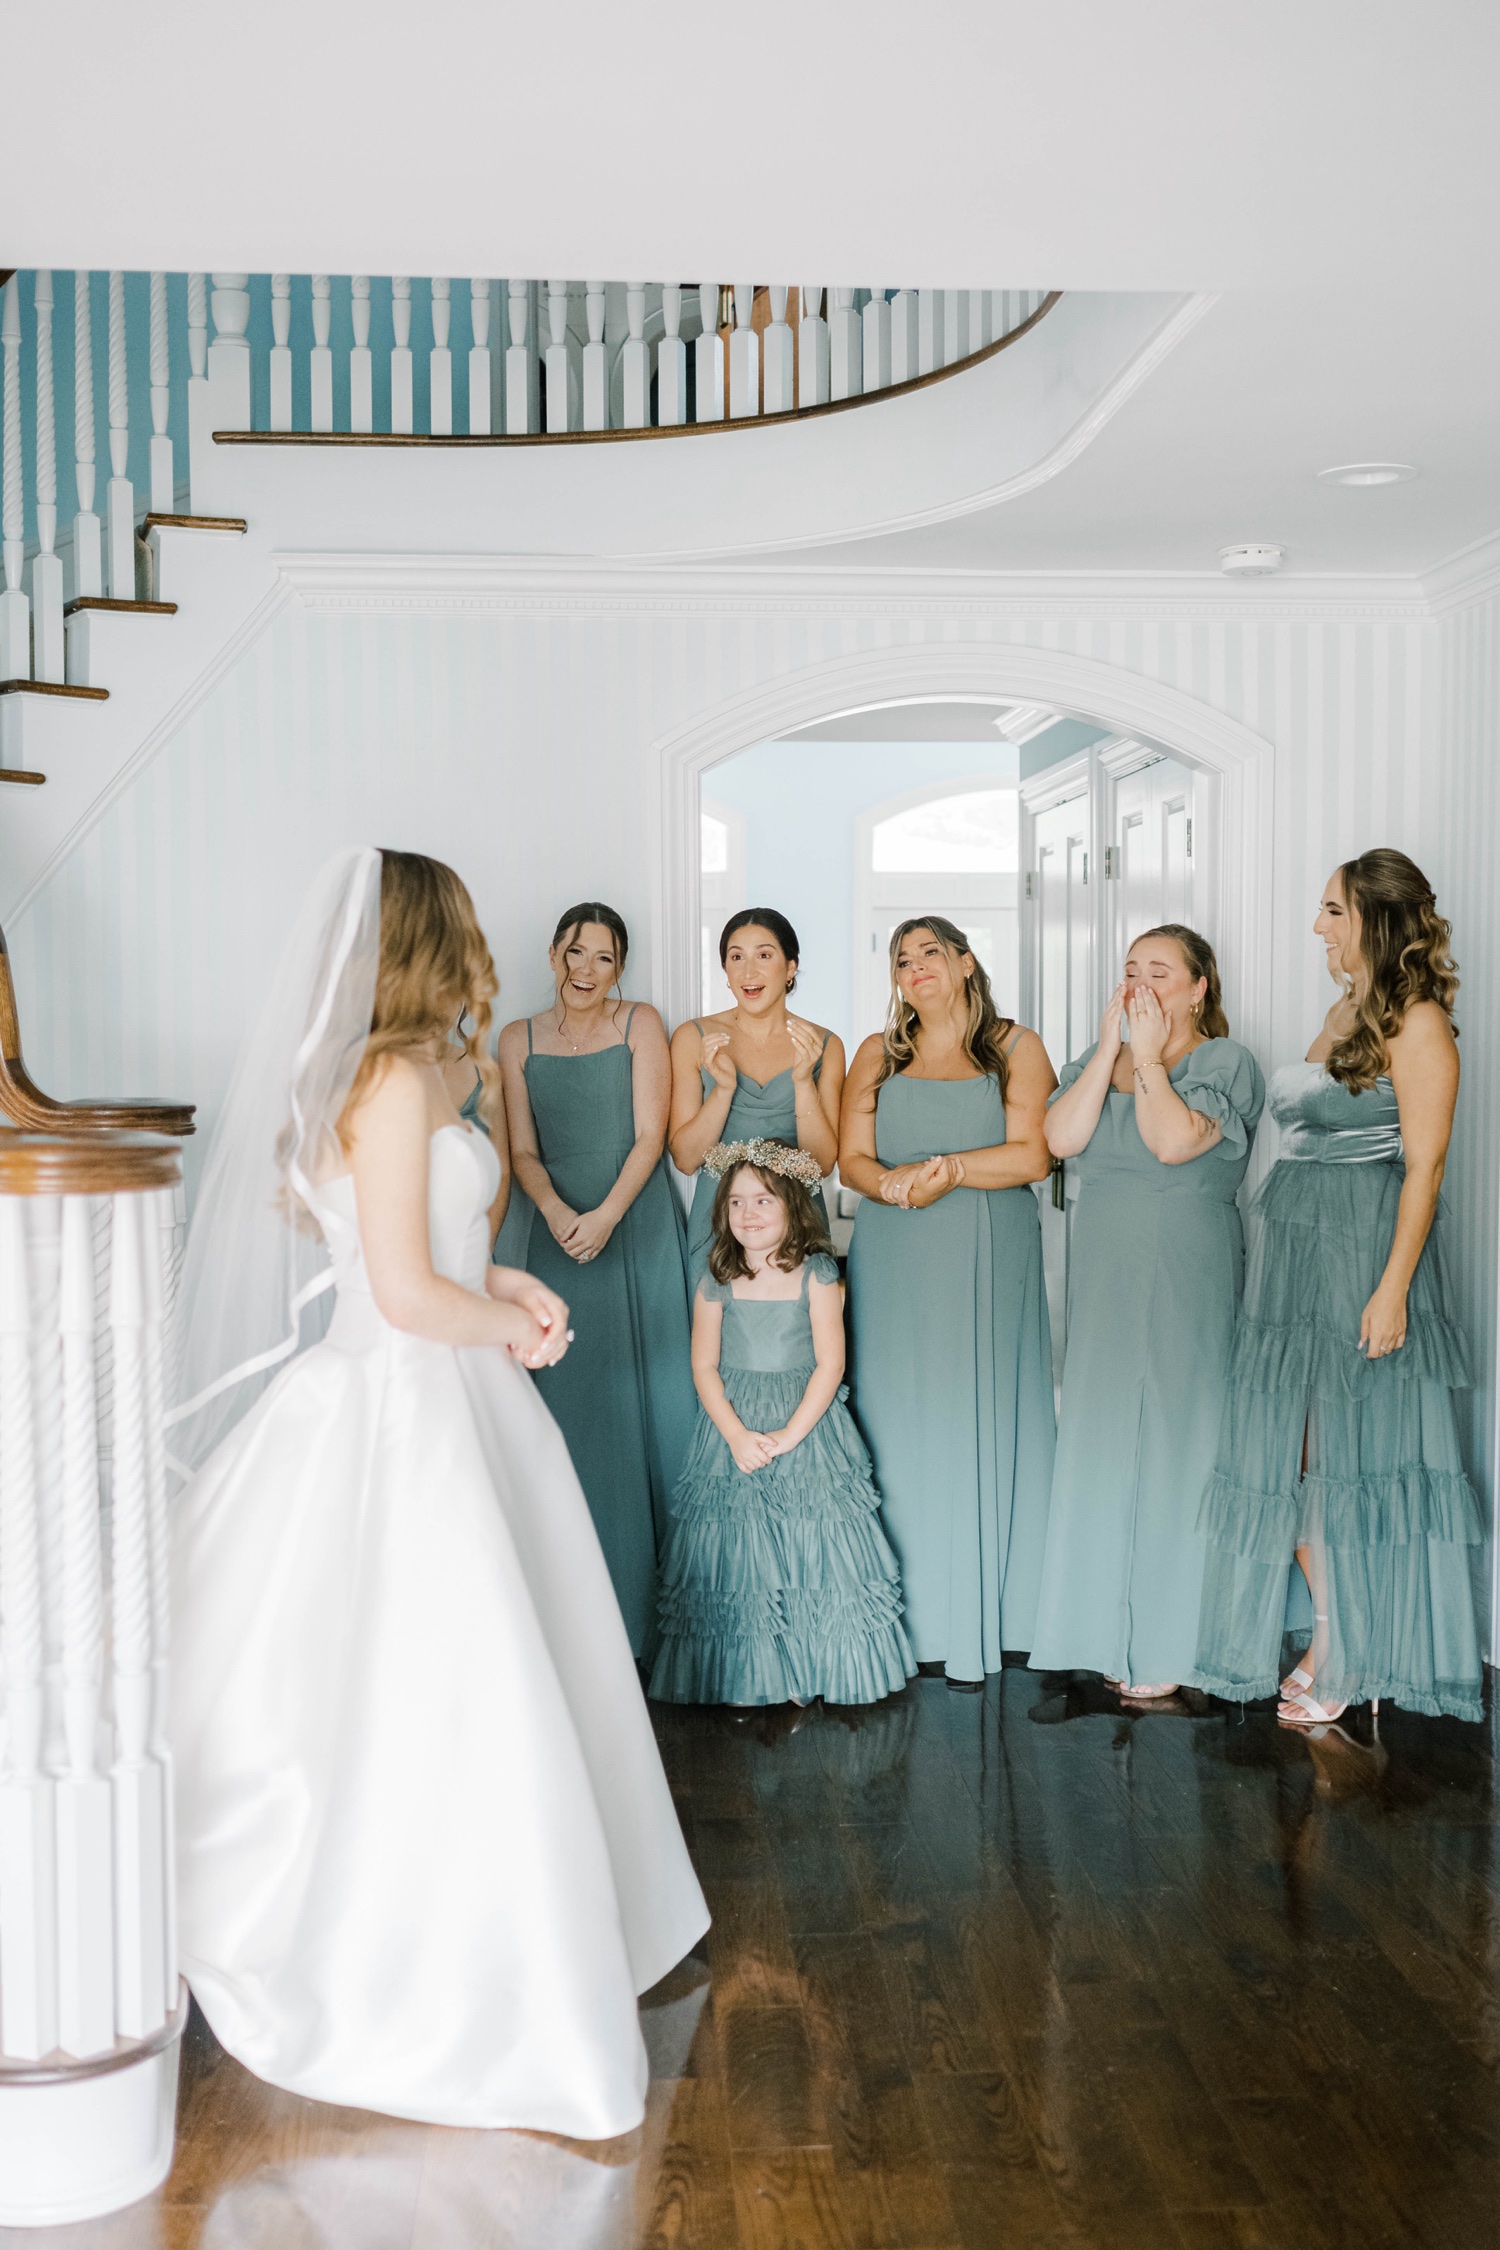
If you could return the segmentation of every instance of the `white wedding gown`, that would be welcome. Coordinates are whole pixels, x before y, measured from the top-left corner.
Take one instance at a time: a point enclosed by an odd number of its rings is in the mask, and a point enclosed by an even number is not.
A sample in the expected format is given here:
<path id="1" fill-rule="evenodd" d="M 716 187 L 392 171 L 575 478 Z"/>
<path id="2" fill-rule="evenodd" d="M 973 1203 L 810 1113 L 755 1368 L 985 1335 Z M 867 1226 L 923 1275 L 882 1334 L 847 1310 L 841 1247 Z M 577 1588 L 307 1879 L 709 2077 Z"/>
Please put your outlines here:
<path id="1" fill-rule="evenodd" d="M 319 1191 L 319 1215 L 334 1258 L 339 1296 L 327 1338 L 291 1364 L 202 1467 L 178 1502 L 171 1739 L 176 1760 L 183 1971 L 221 2043 L 261 2078 L 301 2094 L 420 2120 L 611 2138 L 642 2120 L 647 2071 L 634 2000 L 691 1949 L 709 1919 L 677 1822 L 607 1569 L 561 1435 L 526 1373 L 501 1350 L 445 1348 L 393 1330 L 376 1309 L 363 1264 L 350 1179 Z M 481 1134 L 446 1126 L 431 1138 L 430 1228 L 435 1269 L 482 1290 L 498 1159 Z"/>

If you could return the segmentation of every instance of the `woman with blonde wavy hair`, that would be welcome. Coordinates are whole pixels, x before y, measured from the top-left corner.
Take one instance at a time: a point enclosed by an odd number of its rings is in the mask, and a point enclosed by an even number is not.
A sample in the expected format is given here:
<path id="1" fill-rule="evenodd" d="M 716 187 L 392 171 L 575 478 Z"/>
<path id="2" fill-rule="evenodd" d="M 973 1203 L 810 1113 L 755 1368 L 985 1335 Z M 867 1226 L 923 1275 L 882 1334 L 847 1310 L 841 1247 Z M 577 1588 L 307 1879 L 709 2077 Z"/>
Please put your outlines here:
<path id="1" fill-rule="evenodd" d="M 647 2074 L 635 1996 L 676 1963 L 706 1925 L 599 1543 L 561 1435 L 525 1371 L 557 1363 L 568 1346 L 567 1305 L 536 1277 L 491 1264 L 489 1215 L 501 1174 L 492 1142 L 461 1119 L 447 1075 L 454 1021 L 492 1102 L 497 1071 L 485 1044 L 496 973 L 466 890 L 452 870 L 413 853 L 345 851 L 317 877 L 231 1083 L 193 1215 L 182 1291 L 187 1348 L 171 1444 L 186 1485 L 176 1505 L 172 1742 L 176 1762 L 183 1971 L 221 2043 L 262 2079 L 312 2098 L 433 2122 L 611 2137 L 640 2122 Z M 302 1322 L 334 1290 L 327 1336 L 307 1349 Z"/>
<path id="2" fill-rule="evenodd" d="M 849 1265 L 856 1415 L 871 1452 L 905 1588 L 909 1630 L 919 1663 L 945 1670 L 951 1685 L 972 1687 L 1000 1668 L 1002 1648 L 1031 1648 L 1055 1442 L 1053 1379 L 1037 1206 L 1031 1188 L 1051 1167 L 1043 1125 L 1054 1074 L 1038 1035 L 1000 1015 L 985 971 L 963 932 L 939 915 L 902 922 L 890 941 L 892 996 L 885 1033 L 861 1044 L 844 1091 L 839 1150 L 840 1178 L 861 1193 Z"/>
<path id="3" fill-rule="evenodd" d="M 1484 1539 L 1477 1501 L 1462 1467 L 1451 1391 L 1472 1382 L 1445 1264 L 1439 1202 L 1459 1083 L 1451 930 L 1424 875 L 1403 852 L 1376 848 L 1346 862 L 1329 878 L 1314 926 L 1339 993 L 1305 1059 L 1274 1074 L 1269 1105 L 1281 1132 L 1280 1159 L 1255 1199 L 1245 1303 L 1236 1332 L 1216 1467 L 1205 1493 L 1201 1523 L 1209 1541 L 1195 1677 L 1198 1685 L 1243 1702 L 1275 1691 L 1293 1554 L 1311 1593 L 1311 1641 L 1280 1688 L 1283 1723 L 1312 1727 L 1335 1721 L 1350 1703 L 1387 1699 L 1418 1711 L 1478 1720 L 1482 1683 L 1471 1575 Z"/>

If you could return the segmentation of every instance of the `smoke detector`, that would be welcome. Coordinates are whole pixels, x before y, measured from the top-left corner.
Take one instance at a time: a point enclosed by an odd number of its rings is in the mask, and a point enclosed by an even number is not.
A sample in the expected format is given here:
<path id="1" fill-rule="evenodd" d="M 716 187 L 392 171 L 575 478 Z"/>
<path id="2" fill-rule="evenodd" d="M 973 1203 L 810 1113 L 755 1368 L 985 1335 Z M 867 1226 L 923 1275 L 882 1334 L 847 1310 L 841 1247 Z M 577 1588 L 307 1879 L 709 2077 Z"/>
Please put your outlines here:
<path id="1" fill-rule="evenodd" d="M 1413 479 L 1420 473 L 1414 465 L 1394 462 L 1365 462 L 1330 467 L 1318 473 L 1318 480 L 1328 484 L 1347 487 L 1366 487 L 1402 483 Z"/>
<path id="2" fill-rule="evenodd" d="M 1264 543 L 1242 543 L 1227 546 L 1219 550 L 1221 569 L 1226 574 L 1241 576 L 1269 575 L 1279 570 L 1284 560 L 1284 549 L 1279 545 Z"/>

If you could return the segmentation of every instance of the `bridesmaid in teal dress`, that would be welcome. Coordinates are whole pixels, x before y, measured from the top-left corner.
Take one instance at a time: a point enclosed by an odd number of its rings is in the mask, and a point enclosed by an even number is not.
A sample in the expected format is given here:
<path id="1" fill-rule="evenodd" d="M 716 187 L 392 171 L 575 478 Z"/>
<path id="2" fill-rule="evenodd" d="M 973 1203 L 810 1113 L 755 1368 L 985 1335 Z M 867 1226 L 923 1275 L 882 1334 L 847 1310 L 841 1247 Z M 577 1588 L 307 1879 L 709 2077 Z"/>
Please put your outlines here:
<path id="1" fill-rule="evenodd" d="M 1129 1701 L 1170 1697 L 1194 1666 L 1205 1551 L 1196 1523 L 1202 1491 L 1213 1466 L 1243 1275 L 1243 1238 L 1237 1199 L 1265 1095 L 1254 1056 L 1228 1036 L 1214 951 L 1199 934 L 1170 924 L 1135 939 L 1094 1048 L 1065 1068 L 1047 1119 L 1047 1145 L 1076 1170 L 1081 1186 L 1070 1237 L 1069 1322 L 1049 1526 L 1032 1660 L 1035 1670 L 1096 1670 Z"/>
<path id="2" fill-rule="evenodd" d="M 715 1182 L 700 1171 L 706 1153 L 720 1141 L 775 1139 L 806 1149 L 826 1175 L 833 1171 L 838 1155 L 838 1122 L 845 1064 L 842 1042 L 827 1030 L 789 1012 L 786 1002 L 796 985 L 800 943 L 790 922 L 776 908 L 750 907 L 732 917 L 721 934 L 718 954 L 735 1004 L 727 1010 L 680 1025 L 672 1040 L 671 1156 L 680 1171 L 697 1176 L 687 1225 L 694 1279 L 706 1268 Z M 826 1210 L 820 1190 L 814 1199 L 826 1225 Z"/>
<path id="3" fill-rule="evenodd" d="M 1055 1076 L 1037 1035 L 998 1016 L 986 975 L 961 932 L 940 916 L 899 925 L 891 942 L 893 997 L 886 1033 L 860 1047 L 845 1092 L 839 1160 L 840 1178 L 861 1192 L 849 1262 L 855 1412 L 869 1447 L 905 1589 L 908 1625 L 919 1663 L 943 1664 L 952 1685 L 972 1685 L 1000 1667 L 1002 1649 L 1030 1650 L 1035 1622 L 1054 1449 L 1053 1380 L 1038 1208 L 1032 1188 L 1051 1168 L 1043 1127 Z"/>
<path id="4" fill-rule="evenodd" d="M 669 1087 L 669 1054 L 663 1027 L 654 1007 L 623 1002 L 617 990 L 629 947 L 625 925 L 612 907 L 588 901 L 562 915 L 550 950 L 558 997 L 542 1015 L 509 1023 L 499 1041 L 516 1180 L 535 1207 L 525 1266 L 567 1300 L 576 1341 L 564 1360 L 534 1378 L 564 1434 L 593 1516 L 635 1655 L 649 1659 L 653 1641 L 658 1557 L 666 1535 L 668 1497 L 682 1466 L 697 1411 L 690 1366 L 690 1303 L 682 1209 L 663 1154 Z"/>
<path id="5" fill-rule="evenodd" d="M 1458 982 L 1447 924 L 1423 875 L 1402 852 L 1376 848 L 1343 865 L 1329 880 L 1315 925 L 1340 994 L 1305 1059 L 1274 1074 L 1270 1107 L 1282 1134 L 1279 1160 L 1252 1204 L 1252 1243 L 1244 1307 L 1235 1338 L 1217 1464 L 1205 1495 L 1202 1520 L 1208 1543 L 1195 1682 L 1240 1702 L 1275 1690 L 1293 1552 L 1313 1598 L 1313 1641 L 1281 1686 L 1282 1723 L 1318 1727 L 1339 1718 L 1348 1704 L 1385 1698 L 1416 1711 L 1478 1721 L 1483 1712 L 1474 1582 L 1485 1530 L 1460 1454 L 1452 1392 L 1472 1382 L 1445 1260 L 1439 1199 L 1460 1076 L 1452 1013 Z"/>

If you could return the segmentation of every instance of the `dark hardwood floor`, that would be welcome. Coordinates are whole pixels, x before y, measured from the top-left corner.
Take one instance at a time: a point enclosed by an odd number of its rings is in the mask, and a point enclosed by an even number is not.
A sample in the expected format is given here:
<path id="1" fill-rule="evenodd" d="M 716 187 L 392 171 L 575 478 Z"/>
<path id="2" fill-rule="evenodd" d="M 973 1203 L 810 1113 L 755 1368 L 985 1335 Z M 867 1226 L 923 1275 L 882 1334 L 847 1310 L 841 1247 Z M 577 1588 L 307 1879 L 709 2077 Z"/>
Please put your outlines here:
<path id="1" fill-rule="evenodd" d="M 403 2125 L 274 2093 L 228 2061 L 196 2016 L 185 2056 L 178 2163 L 160 2198 L 96 2226 L 0 2235 L 2 2250 L 801 2250 L 1485 2250 L 1500 2243 L 1500 2030 L 1489 1732 L 1392 1713 L 1316 1744 L 1203 1699 L 1127 1718 L 1097 1684 L 1067 1684 L 1010 1668 L 970 1696 L 927 1677 L 872 1712 L 657 1710 L 662 1747 L 715 1918 L 703 1963 L 689 1963 L 647 1999 L 653 2083 L 646 2127 L 608 2147 Z"/>

